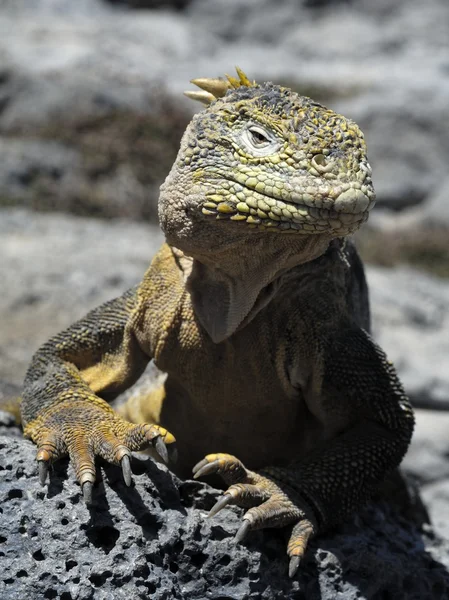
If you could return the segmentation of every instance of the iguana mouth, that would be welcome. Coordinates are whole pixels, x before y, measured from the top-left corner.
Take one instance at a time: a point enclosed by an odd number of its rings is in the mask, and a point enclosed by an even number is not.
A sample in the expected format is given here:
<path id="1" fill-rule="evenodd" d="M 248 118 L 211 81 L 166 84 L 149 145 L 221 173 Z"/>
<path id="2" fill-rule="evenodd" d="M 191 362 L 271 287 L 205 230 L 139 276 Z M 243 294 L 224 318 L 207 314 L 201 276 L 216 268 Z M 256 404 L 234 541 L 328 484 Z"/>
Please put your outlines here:
<path id="1" fill-rule="evenodd" d="M 374 192 L 359 183 L 345 183 L 334 187 L 324 186 L 313 188 L 310 185 L 301 192 L 291 186 L 282 188 L 266 185 L 254 178 L 250 178 L 244 183 L 235 179 L 226 178 L 226 184 L 222 185 L 222 192 L 207 193 L 207 201 L 203 204 L 202 213 L 220 219 L 245 222 L 254 227 L 280 230 L 285 232 L 322 233 L 330 230 L 345 235 L 354 231 L 367 220 L 369 211 L 375 200 Z"/>

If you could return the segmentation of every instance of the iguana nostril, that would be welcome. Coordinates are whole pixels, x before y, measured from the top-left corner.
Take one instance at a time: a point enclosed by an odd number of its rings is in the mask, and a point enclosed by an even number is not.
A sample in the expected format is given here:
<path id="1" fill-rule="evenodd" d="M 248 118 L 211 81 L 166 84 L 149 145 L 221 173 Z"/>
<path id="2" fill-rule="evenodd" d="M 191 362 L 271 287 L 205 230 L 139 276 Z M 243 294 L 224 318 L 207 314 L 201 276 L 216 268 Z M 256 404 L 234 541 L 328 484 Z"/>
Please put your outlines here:
<path id="1" fill-rule="evenodd" d="M 332 162 L 327 159 L 324 155 L 325 154 L 318 154 L 314 156 L 313 156 L 311 160 L 311 163 L 314 168 L 318 171 L 322 173 L 329 172 L 332 168 Z"/>

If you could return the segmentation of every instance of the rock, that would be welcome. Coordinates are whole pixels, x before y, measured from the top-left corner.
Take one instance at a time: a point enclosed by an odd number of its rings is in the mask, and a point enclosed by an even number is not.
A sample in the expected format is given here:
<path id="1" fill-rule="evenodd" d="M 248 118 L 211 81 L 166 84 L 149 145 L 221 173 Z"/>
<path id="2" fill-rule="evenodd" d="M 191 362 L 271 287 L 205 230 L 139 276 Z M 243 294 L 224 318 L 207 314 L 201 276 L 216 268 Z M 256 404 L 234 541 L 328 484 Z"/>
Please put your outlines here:
<path id="1" fill-rule="evenodd" d="M 423 223 L 435 226 L 449 226 L 449 177 L 446 177 L 441 184 L 437 187 L 435 192 L 426 202 L 422 204 L 419 217 Z"/>
<path id="2" fill-rule="evenodd" d="M 177 154 L 180 138 L 190 117 L 164 90 L 162 83 L 167 56 L 174 60 L 180 59 L 193 49 L 195 42 L 184 21 L 176 15 L 158 11 L 150 14 L 116 10 L 99 1 L 72 3 L 42 0 L 33 4 L 33 19 L 29 18 L 25 1 L 0 8 L 0 146 L 11 146 L 8 159 L 0 170 L 0 205 L 19 205 L 96 216 L 155 219 L 158 188 L 166 176 Z M 62 154 L 55 157 L 58 147 Z M 21 39 L 14 36 L 14 29 Z"/>
<path id="3" fill-rule="evenodd" d="M 313 0 L 252 0 L 243 4 L 237 0 L 194 0 L 182 12 L 167 9 L 130 11 L 99 0 L 85 0 L 74 3 L 67 0 L 40 0 L 33 3 L 33 19 L 27 1 L 2 1 L 0 11 L 0 131 L 27 140 L 49 136 L 48 125 L 57 122 L 51 134 L 58 144 L 65 128 L 75 131 L 71 141 L 79 150 L 88 118 L 92 121 L 121 113 L 124 120 L 139 114 L 158 116 L 160 109 L 155 98 L 163 87 L 167 98 L 181 100 L 181 93 L 191 78 L 229 73 L 237 62 L 254 78 L 285 83 L 356 120 L 366 134 L 379 203 L 397 209 L 419 204 L 433 196 L 446 175 L 449 132 L 449 94 L 447 53 L 443 51 L 447 44 L 449 8 L 445 0 L 396 0 L 388 2 Z M 119 205 L 124 215 L 138 220 L 152 202 L 151 218 L 155 219 L 156 188 L 168 171 L 167 163 L 156 178 L 151 178 L 151 194 L 141 169 L 137 175 L 132 160 L 123 159 L 119 168 L 110 169 L 107 150 L 95 148 L 102 168 L 95 171 L 102 180 L 97 193 L 82 192 L 85 212 L 90 201 L 96 209 L 106 203 L 97 199 L 113 195 L 112 206 L 118 206 L 118 197 L 124 193 L 135 200 L 135 208 L 126 214 L 126 202 Z M 80 181 L 74 189 L 82 189 L 84 180 L 95 186 L 90 159 L 81 161 Z M 130 144 L 125 133 L 115 130 L 116 140 L 129 148 Z M 128 0 L 129 5 L 155 5 L 149 0 Z M 68 209 L 63 190 L 59 196 L 61 209 Z M 178 116 L 172 114 L 178 143 L 181 132 L 177 129 Z M 152 156 L 164 154 L 164 135 L 160 136 L 161 149 Z M 162 0 L 156 3 L 172 6 L 180 2 Z M 185 101 L 189 115 L 196 107 Z M 45 192 L 37 199 L 45 204 Z M 157 131 L 147 135 L 157 139 Z"/>
<path id="4" fill-rule="evenodd" d="M 328 534 L 312 541 L 298 576 L 291 580 L 287 577 L 284 531 L 268 530 L 251 533 L 244 544 L 234 545 L 233 538 L 244 511 L 235 507 L 227 508 L 210 520 L 204 517 L 218 497 L 218 491 L 202 483 L 177 480 L 166 468 L 151 461 L 134 460 L 135 486 L 126 489 L 117 467 L 101 466 L 102 482 L 95 488 L 94 505 L 88 510 L 81 500 L 79 486 L 74 483 L 72 466 L 56 463 L 49 487 L 39 487 L 33 446 L 30 442 L 4 437 L 0 439 L 0 494 L 3 512 L 0 527 L 0 550 L 2 558 L 0 594 L 10 600 L 29 598 L 59 598 L 66 600 L 139 598 L 203 600 L 207 598 L 285 600 L 303 598 L 320 600 L 393 597 L 400 599 L 444 598 L 449 592 L 448 543 L 436 537 L 428 526 L 421 531 L 382 501 L 368 505 L 361 513 Z"/>
<path id="5" fill-rule="evenodd" d="M 433 410 L 427 410 L 415 409 L 416 423 L 411 445 L 403 462 L 403 466 L 407 473 L 413 477 L 422 487 L 445 480 L 449 480 L 449 438 L 448 434 L 449 428 L 449 413 Z"/>
<path id="6" fill-rule="evenodd" d="M 172 8 L 179 10 L 181 10 L 187 6 L 191 0 L 105 0 L 113 5 L 124 6 L 128 7 L 132 9 L 149 9 Z"/>
<path id="7" fill-rule="evenodd" d="M 370 288 L 374 336 L 396 366 L 407 392 L 416 406 L 449 409 L 449 282 L 403 267 L 385 269 L 371 266 L 367 269 L 368 281 Z"/>
<path id="8" fill-rule="evenodd" d="M 11 203 L 15 200 L 27 196 L 31 205 L 35 194 L 35 185 L 41 186 L 62 185 L 67 189 L 68 184 L 78 183 L 80 175 L 80 159 L 77 153 L 70 148 L 54 141 L 33 141 L 20 139 L 0 138 L 0 153 L 4 158 L 0 164 L 0 198 L 8 198 Z M 69 182 L 63 180 L 68 171 L 73 172 Z"/>
<path id="9" fill-rule="evenodd" d="M 449 428 L 449 414 L 430 410 L 415 410 L 416 426 L 411 445 L 403 463 L 403 468 L 414 480 L 420 484 L 421 496 L 428 510 L 430 518 L 438 534 L 449 540 L 449 438 L 448 434 Z"/>
<path id="10" fill-rule="evenodd" d="M 106 221 L 71 217 L 55 214 L 40 214 L 18 209 L 0 211 L 0 279 L 3 283 L 0 298 L 0 378 L 17 384 L 21 384 L 32 355 L 43 342 L 81 317 L 89 310 L 118 295 L 140 281 L 163 238 L 159 228 L 122 221 Z"/>
<path id="11" fill-rule="evenodd" d="M 449 478 L 424 486 L 422 490 L 422 497 L 429 510 L 429 514 L 436 531 L 438 531 L 439 536 L 443 537 L 449 541 Z"/>
<path id="12" fill-rule="evenodd" d="M 22 432 L 17 423 L 14 415 L 19 416 L 19 404 L 13 400 L 17 399 L 20 395 L 22 387 L 0 380 L 0 436 L 5 435 L 22 438 Z"/>
<path id="13" fill-rule="evenodd" d="M 13 415 L 3 410 L 0 410 L 0 436 L 7 435 L 13 437 L 22 438 L 22 433 L 20 429 L 17 425 Z"/>

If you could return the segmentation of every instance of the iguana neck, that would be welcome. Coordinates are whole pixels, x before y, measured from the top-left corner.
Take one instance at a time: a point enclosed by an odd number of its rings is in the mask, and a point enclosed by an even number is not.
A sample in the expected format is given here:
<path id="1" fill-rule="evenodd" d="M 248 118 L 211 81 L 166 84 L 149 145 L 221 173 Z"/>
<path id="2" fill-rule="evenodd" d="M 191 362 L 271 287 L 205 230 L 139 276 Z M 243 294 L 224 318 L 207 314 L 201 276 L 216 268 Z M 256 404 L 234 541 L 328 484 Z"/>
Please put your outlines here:
<path id="1" fill-rule="evenodd" d="M 287 236 L 280 244 L 279 236 L 274 236 L 270 239 L 253 237 L 233 247 L 211 253 L 206 256 L 197 256 L 193 258 L 192 268 L 187 280 L 187 288 L 191 295 L 193 307 L 199 320 L 214 342 L 218 343 L 228 338 L 244 323 L 250 322 L 255 316 L 271 299 L 280 285 L 282 274 L 295 266 L 313 260 L 325 252 L 330 240 L 321 236 Z"/>

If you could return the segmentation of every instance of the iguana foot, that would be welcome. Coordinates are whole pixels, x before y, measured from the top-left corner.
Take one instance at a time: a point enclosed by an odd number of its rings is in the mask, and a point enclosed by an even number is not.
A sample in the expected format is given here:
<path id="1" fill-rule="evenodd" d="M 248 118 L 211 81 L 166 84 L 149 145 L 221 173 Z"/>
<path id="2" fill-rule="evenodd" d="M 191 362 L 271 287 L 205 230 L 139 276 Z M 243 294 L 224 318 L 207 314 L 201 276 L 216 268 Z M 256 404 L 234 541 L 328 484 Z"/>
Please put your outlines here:
<path id="1" fill-rule="evenodd" d="M 153 447 L 165 463 L 169 461 L 169 446 L 171 458 L 175 453 L 175 437 L 162 427 L 146 423 L 136 425 L 126 421 L 111 409 L 107 403 L 97 398 L 94 403 L 72 400 L 54 405 L 25 427 L 25 435 L 33 440 L 38 446 L 36 458 L 38 462 L 40 483 L 44 486 L 48 473 L 49 465 L 68 454 L 74 466 L 77 478 L 81 485 L 84 498 L 87 504 L 92 503 L 92 487 L 96 478 L 95 457 L 100 457 L 113 464 L 121 465 L 124 481 L 127 486 L 131 485 L 132 477 L 130 462 L 131 452 Z"/>
<path id="2" fill-rule="evenodd" d="M 219 474 L 230 487 L 211 509 L 209 517 L 218 513 L 221 509 L 230 504 L 235 504 L 249 509 L 244 515 L 242 524 L 235 537 L 236 542 L 242 541 L 250 530 L 272 527 L 281 527 L 294 524 L 287 548 L 287 553 L 290 558 L 289 574 L 292 578 L 296 573 L 307 546 L 310 536 L 316 533 L 317 529 L 316 521 L 311 509 L 288 485 L 276 481 L 269 476 L 259 474 L 249 470 L 233 455 L 219 453 L 208 455 L 193 468 L 194 479 L 211 474 Z"/>

